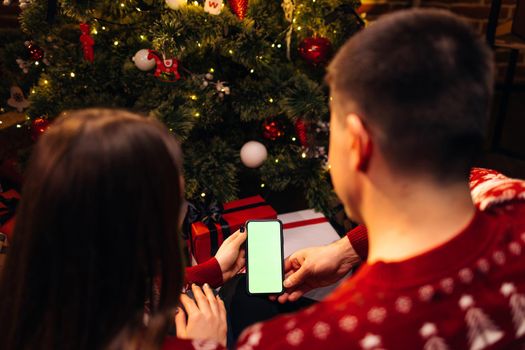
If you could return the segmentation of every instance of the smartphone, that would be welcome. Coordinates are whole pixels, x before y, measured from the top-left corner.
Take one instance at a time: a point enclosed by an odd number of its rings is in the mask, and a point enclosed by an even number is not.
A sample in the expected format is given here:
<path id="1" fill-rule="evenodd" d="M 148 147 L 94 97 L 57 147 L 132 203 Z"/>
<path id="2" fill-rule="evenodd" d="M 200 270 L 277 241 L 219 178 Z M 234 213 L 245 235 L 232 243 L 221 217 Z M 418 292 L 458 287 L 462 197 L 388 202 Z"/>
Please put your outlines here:
<path id="1" fill-rule="evenodd" d="M 282 221 L 276 220 L 251 220 L 246 222 L 247 238 L 247 245 L 246 249 L 247 253 L 247 290 L 249 294 L 282 294 L 284 290 L 283 286 L 284 270 L 283 231 Z"/>

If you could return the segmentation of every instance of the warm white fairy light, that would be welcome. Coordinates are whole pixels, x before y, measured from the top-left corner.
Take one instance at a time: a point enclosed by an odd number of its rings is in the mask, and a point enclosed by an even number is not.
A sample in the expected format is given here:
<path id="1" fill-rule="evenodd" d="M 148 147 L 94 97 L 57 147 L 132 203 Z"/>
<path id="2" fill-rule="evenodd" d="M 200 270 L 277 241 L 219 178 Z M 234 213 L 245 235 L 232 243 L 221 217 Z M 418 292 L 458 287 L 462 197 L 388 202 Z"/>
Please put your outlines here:
<path id="1" fill-rule="evenodd" d="M 199 111 L 198 113 L 197 111 L 195 114 L 195 117 L 199 117 L 200 115 Z"/>
<path id="2" fill-rule="evenodd" d="M 202 194 L 201 192 L 201 197 L 205 197 L 206 195 L 207 194 L 203 192 Z"/>
<path id="3" fill-rule="evenodd" d="M 125 4 L 124 3 L 120 3 L 120 5 L 123 9 L 125 6 Z"/>
<path id="4" fill-rule="evenodd" d="M 19 124 L 16 125 L 17 128 L 20 128 L 23 127 Z"/>
<path id="5" fill-rule="evenodd" d="M 46 86 L 49 82 L 48 80 L 47 80 L 45 80 L 43 81 Z"/>
<path id="6" fill-rule="evenodd" d="M 263 183 L 259 186 L 262 188 L 266 187 L 265 186 L 265 184 Z"/>
<path id="7" fill-rule="evenodd" d="M 209 71 L 209 72 L 214 73 L 215 69 L 214 71 L 214 68 L 210 68 Z"/>
<path id="8" fill-rule="evenodd" d="M 306 154 L 304 151 L 301 155 L 301 156 L 303 159 L 306 158 Z"/>
<path id="9" fill-rule="evenodd" d="M 120 45 L 119 44 L 119 41 L 117 40 L 115 40 L 113 44 L 116 46 Z"/>
<path id="10" fill-rule="evenodd" d="M 73 72 L 71 72 L 70 75 L 72 78 L 75 78 L 76 74 Z"/>
<path id="11" fill-rule="evenodd" d="M 299 31 L 301 31 L 302 27 L 300 26 L 298 26 L 297 29 Z"/>
<path id="12" fill-rule="evenodd" d="M 277 48 L 281 48 L 282 46 L 283 45 L 279 44 L 278 43 Z"/>
<path id="13" fill-rule="evenodd" d="M 251 69 L 250 72 L 251 73 L 253 74 L 254 73 L 254 69 Z"/>
<path id="14" fill-rule="evenodd" d="M 270 98 L 269 101 L 271 103 L 275 102 L 274 101 L 273 98 Z"/>
<path id="15" fill-rule="evenodd" d="M 138 7 L 136 7 L 136 10 L 139 12 L 143 11 Z"/>
<path id="16" fill-rule="evenodd" d="M 228 54 L 233 54 L 233 50 L 230 49 L 228 52 L 230 53 Z"/>
<path id="17" fill-rule="evenodd" d="M 196 95 L 192 95 L 191 94 L 190 99 L 195 100 L 199 99 L 198 98 Z"/>
<path id="18" fill-rule="evenodd" d="M 296 141 L 296 137 L 292 137 L 292 141 Z"/>
<path id="19" fill-rule="evenodd" d="M 140 35 L 140 39 L 143 40 L 147 39 L 146 38 L 144 35 Z"/>
<path id="20" fill-rule="evenodd" d="M 275 163 L 279 163 L 279 159 L 275 159 Z"/>
<path id="21" fill-rule="evenodd" d="M 102 26 L 102 30 L 106 30 L 106 27 L 104 26 Z"/>

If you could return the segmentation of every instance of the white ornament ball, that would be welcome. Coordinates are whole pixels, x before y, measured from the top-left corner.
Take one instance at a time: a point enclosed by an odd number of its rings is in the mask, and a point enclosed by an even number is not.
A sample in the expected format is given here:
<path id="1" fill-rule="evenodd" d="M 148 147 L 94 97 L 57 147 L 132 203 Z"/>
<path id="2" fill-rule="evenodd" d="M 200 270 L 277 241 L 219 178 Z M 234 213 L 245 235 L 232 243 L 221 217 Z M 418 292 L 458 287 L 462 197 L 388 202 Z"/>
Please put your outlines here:
<path id="1" fill-rule="evenodd" d="M 149 59 L 147 58 L 149 53 L 148 49 L 142 49 L 138 51 L 137 52 L 132 59 L 135 64 L 137 68 L 143 71 L 148 71 L 154 68 L 156 64 L 155 60 L 153 59 Z"/>
<path id="2" fill-rule="evenodd" d="M 183 6 L 187 5 L 187 0 L 165 0 L 166 2 L 166 4 L 170 9 L 177 10 Z"/>
<path id="3" fill-rule="evenodd" d="M 262 165 L 267 158 L 268 154 L 266 147 L 262 143 L 255 141 L 250 141 L 245 143 L 241 149 L 240 153 L 240 157 L 243 164 L 247 167 L 252 168 L 256 168 Z"/>

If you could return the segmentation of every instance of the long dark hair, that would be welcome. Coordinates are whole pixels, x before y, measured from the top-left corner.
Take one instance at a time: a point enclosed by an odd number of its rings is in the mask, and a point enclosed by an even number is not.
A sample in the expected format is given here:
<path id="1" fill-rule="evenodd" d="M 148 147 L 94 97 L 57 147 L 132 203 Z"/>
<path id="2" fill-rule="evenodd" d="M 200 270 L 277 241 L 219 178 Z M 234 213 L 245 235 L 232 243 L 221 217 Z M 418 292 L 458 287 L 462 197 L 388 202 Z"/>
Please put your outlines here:
<path id="1" fill-rule="evenodd" d="M 182 197 L 181 188 L 181 155 L 176 141 L 160 123 L 122 110 L 89 109 L 64 113 L 39 140 L 32 155 L 23 188 L 14 235 L 0 284 L 0 340 L 3 349 L 96 349 L 107 346 L 122 329 L 141 329 L 145 300 L 153 300 L 154 279 L 160 280 L 160 298 L 152 315 L 160 315 L 177 304 L 183 281 L 184 266 L 178 229 Z"/>

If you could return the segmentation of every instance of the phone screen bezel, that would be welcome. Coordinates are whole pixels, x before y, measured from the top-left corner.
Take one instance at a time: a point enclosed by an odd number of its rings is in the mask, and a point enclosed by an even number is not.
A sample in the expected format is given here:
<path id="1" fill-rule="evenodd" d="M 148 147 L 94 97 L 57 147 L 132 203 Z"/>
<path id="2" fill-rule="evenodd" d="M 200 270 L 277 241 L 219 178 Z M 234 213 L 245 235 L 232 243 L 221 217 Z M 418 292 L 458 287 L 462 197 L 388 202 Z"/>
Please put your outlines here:
<path id="1" fill-rule="evenodd" d="M 281 290 L 278 292 L 260 292 L 252 293 L 250 290 L 250 284 L 249 260 L 249 240 L 247 236 L 246 243 L 246 290 L 249 295 L 259 295 L 257 296 L 266 295 L 279 295 L 283 294 L 285 290 L 283 285 L 285 272 L 284 269 L 284 246 L 283 229 L 283 225 L 281 221 L 277 219 L 267 219 L 265 220 L 249 220 L 245 223 L 245 227 L 247 231 L 247 235 L 249 235 L 249 223 L 266 222 L 278 222 L 279 224 L 280 245 L 281 265 Z"/>

